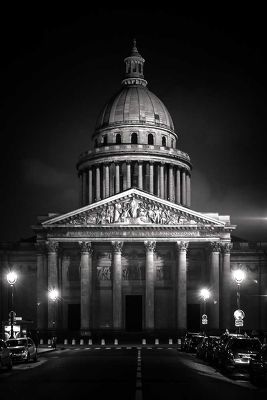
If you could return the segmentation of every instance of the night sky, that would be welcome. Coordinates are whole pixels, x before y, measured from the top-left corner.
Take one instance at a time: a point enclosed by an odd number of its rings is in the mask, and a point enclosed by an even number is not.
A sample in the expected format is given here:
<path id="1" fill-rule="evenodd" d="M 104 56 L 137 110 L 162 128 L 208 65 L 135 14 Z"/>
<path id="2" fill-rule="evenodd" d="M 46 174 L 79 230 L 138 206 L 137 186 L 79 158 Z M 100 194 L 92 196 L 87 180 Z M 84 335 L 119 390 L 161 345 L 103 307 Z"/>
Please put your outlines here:
<path id="1" fill-rule="evenodd" d="M 1 39 L 2 70 L 1 109 L 1 210 L 0 241 L 14 241 L 32 236 L 31 226 L 36 222 L 37 216 L 53 212 L 64 213 L 78 208 L 79 191 L 76 164 L 80 153 L 91 147 L 91 137 L 98 114 L 105 103 L 119 88 L 124 75 L 124 58 L 130 55 L 133 37 L 137 39 L 137 48 L 146 61 L 144 71 L 149 89 L 163 101 L 172 116 L 179 139 L 177 148 L 188 153 L 193 164 L 192 179 L 192 208 L 197 211 L 231 215 L 231 223 L 239 225 L 234 235 L 248 240 L 267 241 L 267 210 L 266 113 L 267 97 L 266 30 L 264 16 L 225 17 L 183 16 L 172 10 L 168 12 L 155 7 L 155 10 L 127 10 L 100 8 L 83 15 L 66 15 L 36 12 L 34 18 L 25 10 L 21 13 L 8 12 L 2 16 Z"/>

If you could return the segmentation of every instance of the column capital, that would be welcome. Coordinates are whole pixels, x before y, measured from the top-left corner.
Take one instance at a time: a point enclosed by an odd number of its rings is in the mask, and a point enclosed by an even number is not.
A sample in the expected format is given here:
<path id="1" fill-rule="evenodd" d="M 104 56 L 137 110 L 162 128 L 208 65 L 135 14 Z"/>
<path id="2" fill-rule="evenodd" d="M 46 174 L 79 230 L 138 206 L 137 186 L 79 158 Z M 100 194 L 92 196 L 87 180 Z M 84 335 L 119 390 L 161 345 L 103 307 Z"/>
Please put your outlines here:
<path id="1" fill-rule="evenodd" d="M 46 241 L 46 246 L 48 253 L 55 253 L 57 252 L 59 247 L 59 243 L 56 241 L 52 241 L 48 240 L 50 241 Z"/>
<path id="2" fill-rule="evenodd" d="M 92 254 L 93 250 L 92 247 L 91 242 L 84 241 L 80 241 L 79 244 L 81 253 L 87 253 Z"/>
<path id="3" fill-rule="evenodd" d="M 38 242 L 33 246 L 35 246 L 37 254 L 40 255 L 44 254 L 46 249 L 46 243 L 44 242 Z"/>
<path id="4" fill-rule="evenodd" d="M 123 245 L 123 242 L 119 241 L 112 241 L 111 243 L 113 247 L 113 251 L 117 253 L 121 253 Z"/>
<path id="5" fill-rule="evenodd" d="M 223 253 L 226 254 L 230 254 L 231 250 L 233 246 L 231 242 L 223 242 L 225 243 L 221 243 L 221 248 Z"/>
<path id="6" fill-rule="evenodd" d="M 185 241 L 178 241 L 177 243 L 176 241 L 177 250 L 180 251 L 184 251 L 186 252 L 188 248 L 189 244 L 189 242 Z"/>
<path id="7" fill-rule="evenodd" d="M 210 242 L 209 244 L 209 248 L 210 252 L 220 252 L 221 248 L 221 243 L 219 242 Z"/>
<path id="8" fill-rule="evenodd" d="M 147 252 L 150 251 L 154 252 L 156 248 L 156 242 L 154 241 L 144 241 L 144 245 L 146 249 Z"/>

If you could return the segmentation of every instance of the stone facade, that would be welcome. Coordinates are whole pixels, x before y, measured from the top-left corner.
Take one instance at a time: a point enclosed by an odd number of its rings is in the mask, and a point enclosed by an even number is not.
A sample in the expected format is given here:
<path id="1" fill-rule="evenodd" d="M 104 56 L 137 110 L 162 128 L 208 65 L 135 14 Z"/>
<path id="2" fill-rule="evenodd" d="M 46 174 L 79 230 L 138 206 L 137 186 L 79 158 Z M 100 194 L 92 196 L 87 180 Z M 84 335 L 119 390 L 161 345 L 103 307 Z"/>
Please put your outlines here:
<path id="1" fill-rule="evenodd" d="M 191 209 L 191 164 L 189 156 L 177 148 L 178 140 L 171 117 L 162 102 L 146 88 L 143 72 L 144 59 L 139 55 L 135 43 L 131 55 L 125 59 L 126 71 L 121 90 L 103 109 L 97 121 L 96 129 L 92 137 L 92 149 L 82 153 L 77 164 L 78 175 L 80 180 L 80 208 L 62 215 L 52 214 L 39 218 L 33 229 L 35 235 L 31 241 L 25 242 L 0 244 L 1 277 L 0 300 L 1 321 L 8 321 L 10 292 L 5 277 L 7 270 L 14 269 L 20 274 L 15 289 L 15 307 L 17 315 L 22 315 L 27 328 L 36 329 L 44 334 L 56 331 L 67 336 L 75 332 L 88 337 L 93 332 L 104 331 L 113 333 L 134 331 L 183 333 L 186 329 L 200 329 L 204 304 L 199 295 L 200 288 L 209 287 L 212 296 L 207 302 L 208 328 L 214 332 L 234 328 L 233 312 L 236 307 L 236 286 L 232 278 L 232 271 L 237 268 L 246 269 L 247 277 L 241 288 L 241 305 L 246 314 L 245 327 L 249 330 L 267 331 L 266 306 L 267 270 L 266 244 L 251 244 L 233 240 L 232 233 L 236 227 L 231 224 L 229 216 L 221 216 L 216 213 L 201 213 Z M 48 292 L 53 289 L 59 290 L 59 298 L 54 302 L 48 299 Z"/>

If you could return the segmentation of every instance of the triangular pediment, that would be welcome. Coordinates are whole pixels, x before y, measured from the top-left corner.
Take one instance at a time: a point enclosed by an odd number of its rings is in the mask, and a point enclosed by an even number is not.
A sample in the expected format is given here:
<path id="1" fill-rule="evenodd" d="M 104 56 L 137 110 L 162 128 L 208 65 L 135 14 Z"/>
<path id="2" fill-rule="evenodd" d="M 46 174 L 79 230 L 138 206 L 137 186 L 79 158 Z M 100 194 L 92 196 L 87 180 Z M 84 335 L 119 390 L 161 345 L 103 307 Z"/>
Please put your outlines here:
<path id="1" fill-rule="evenodd" d="M 226 223 L 218 218 L 211 217 L 182 206 L 160 198 L 138 189 L 130 189 L 123 192 L 92 204 L 62 215 L 54 217 L 41 223 L 45 227 L 49 227 L 93 226 L 100 226 L 115 225 L 130 226 L 137 225 L 152 226 L 159 225 L 170 226 L 221 227 L 225 227 Z"/>

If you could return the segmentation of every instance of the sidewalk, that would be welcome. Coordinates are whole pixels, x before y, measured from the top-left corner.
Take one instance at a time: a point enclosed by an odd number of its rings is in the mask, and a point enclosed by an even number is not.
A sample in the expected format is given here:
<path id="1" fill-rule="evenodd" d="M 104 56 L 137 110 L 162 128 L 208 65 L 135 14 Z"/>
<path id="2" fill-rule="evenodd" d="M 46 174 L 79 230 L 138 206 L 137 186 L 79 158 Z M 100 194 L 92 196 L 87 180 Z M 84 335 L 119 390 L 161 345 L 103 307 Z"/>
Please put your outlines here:
<path id="1" fill-rule="evenodd" d="M 41 354 L 49 352 L 51 352 L 57 350 L 48 345 L 38 345 L 37 352 L 39 354 Z"/>

